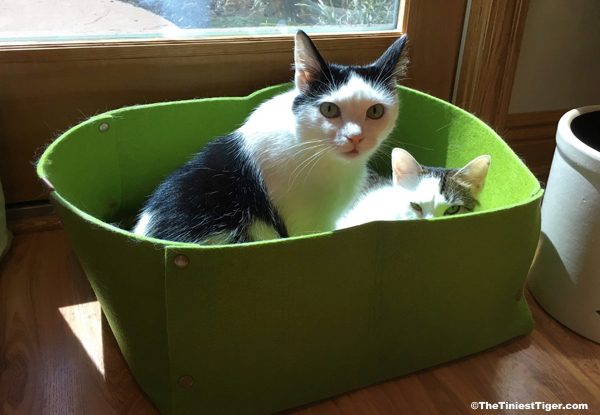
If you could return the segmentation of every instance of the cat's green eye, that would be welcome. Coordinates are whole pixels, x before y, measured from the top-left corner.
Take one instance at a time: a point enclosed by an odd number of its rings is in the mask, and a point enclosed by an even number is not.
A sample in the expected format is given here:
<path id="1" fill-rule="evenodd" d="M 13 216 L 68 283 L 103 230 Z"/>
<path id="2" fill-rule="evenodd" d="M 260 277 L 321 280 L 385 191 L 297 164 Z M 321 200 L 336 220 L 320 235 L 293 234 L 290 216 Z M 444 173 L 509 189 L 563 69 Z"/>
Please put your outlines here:
<path id="1" fill-rule="evenodd" d="M 335 104 L 330 102 L 324 102 L 319 107 L 321 114 L 327 118 L 334 118 L 339 116 L 340 115 L 340 111 L 339 107 Z"/>
<path id="2" fill-rule="evenodd" d="M 411 208 L 417 212 L 422 213 L 422 208 L 419 204 L 412 202 L 410 204 Z"/>
<path id="3" fill-rule="evenodd" d="M 452 215 L 460 212 L 461 206 L 459 205 L 453 205 L 446 209 L 446 210 L 444 213 L 444 215 Z"/>
<path id="4" fill-rule="evenodd" d="M 371 119 L 379 119 L 384 115 L 385 109 L 384 111 L 384 106 L 381 104 L 376 104 L 368 108 L 367 113 L 367 117 Z"/>

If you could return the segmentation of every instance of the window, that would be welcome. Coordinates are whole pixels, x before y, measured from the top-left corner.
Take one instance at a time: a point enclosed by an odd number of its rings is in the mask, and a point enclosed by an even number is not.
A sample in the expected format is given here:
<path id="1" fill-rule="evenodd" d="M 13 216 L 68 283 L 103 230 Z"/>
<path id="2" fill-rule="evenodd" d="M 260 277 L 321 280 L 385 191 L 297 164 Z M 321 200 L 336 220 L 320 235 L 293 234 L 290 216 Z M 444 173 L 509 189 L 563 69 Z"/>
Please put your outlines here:
<path id="1" fill-rule="evenodd" d="M 4 0 L 0 5 L 0 38 L 7 42 L 60 41 L 81 40 L 148 39 L 189 39 L 213 36 L 290 34 L 298 27 L 303 27 L 306 31 L 325 33 L 396 30 L 401 12 L 401 0 L 176 0 Z"/>

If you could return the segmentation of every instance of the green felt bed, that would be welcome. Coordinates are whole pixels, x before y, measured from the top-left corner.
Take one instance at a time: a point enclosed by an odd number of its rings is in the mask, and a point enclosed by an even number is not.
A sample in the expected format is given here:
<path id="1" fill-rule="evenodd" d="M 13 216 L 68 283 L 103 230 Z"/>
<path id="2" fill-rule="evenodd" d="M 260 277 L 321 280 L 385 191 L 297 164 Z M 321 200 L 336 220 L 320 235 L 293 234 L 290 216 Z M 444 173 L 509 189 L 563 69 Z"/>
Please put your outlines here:
<path id="1" fill-rule="evenodd" d="M 138 237 L 110 223 L 127 223 L 158 183 L 214 137 L 237 128 L 257 104 L 290 86 L 285 85 L 265 89 L 243 98 L 217 98 L 130 107 L 98 115 L 66 132 L 47 149 L 38 164 L 38 174 L 55 189 L 51 193 L 70 239 L 135 378 L 163 414 L 263 414 L 301 405 L 483 350 L 532 330 L 532 318 L 521 292 L 539 236 L 539 207 L 542 191 L 535 177 L 494 131 L 473 116 L 445 102 L 408 88 L 399 88 L 402 104 L 398 125 L 388 143 L 408 149 L 422 164 L 459 167 L 481 154 L 490 154 L 493 161 L 477 213 L 428 221 L 376 222 L 345 230 L 274 241 L 228 246 L 200 246 Z M 189 267 L 175 267 L 174 258 L 181 253 L 189 257 Z M 377 168 L 386 172 L 389 162 L 382 159 Z"/>

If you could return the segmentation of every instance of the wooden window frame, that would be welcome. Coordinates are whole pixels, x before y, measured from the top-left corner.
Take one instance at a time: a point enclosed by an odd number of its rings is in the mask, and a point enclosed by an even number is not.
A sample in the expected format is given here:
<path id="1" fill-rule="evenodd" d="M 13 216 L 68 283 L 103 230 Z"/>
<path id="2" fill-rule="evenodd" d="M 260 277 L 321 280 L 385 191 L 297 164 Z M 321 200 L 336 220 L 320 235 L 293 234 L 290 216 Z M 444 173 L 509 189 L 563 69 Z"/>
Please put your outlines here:
<path id="1" fill-rule="evenodd" d="M 534 174 L 544 183 L 548 176 L 555 147 L 555 136 L 558 120 L 567 110 L 560 110 L 526 113 L 508 114 L 515 75 L 526 22 L 529 0 L 516 0 L 512 1 L 500 0 L 471 0 L 468 15 L 468 20 L 463 49 L 461 67 L 456 89 L 454 103 L 475 114 L 492 126 L 525 161 Z"/>
<path id="2" fill-rule="evenodd" d="M 516 69 L 525 26 L 529 0 L 471 0 L 468 16 L 468 24 L 463 48 L 461 68 L 454 100 L 455 104 L 477 115 L 493 127 L 500 131 L 505 127 Z"/>

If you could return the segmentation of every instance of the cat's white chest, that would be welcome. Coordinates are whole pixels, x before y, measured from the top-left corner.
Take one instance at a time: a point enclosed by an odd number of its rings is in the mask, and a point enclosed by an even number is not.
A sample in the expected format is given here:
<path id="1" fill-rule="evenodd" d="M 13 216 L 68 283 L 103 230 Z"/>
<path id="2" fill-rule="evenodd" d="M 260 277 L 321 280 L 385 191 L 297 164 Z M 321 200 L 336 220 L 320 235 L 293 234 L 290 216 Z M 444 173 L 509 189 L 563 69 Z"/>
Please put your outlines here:
<path id="1" fill-rule="evenodd" d="M 355 196 L 365 180 L 365 174 L 360 170 L 348 172 L 341 177 L 337 176 L 335 180 L 330 176 L 317 174 L 306 177 L 299 176 L 294 183 L 290 185 L 286 177 L 273 178 L 267 179 L 267 185 L 271 196 L 286 224 L 290 235 L 298 235 L 331 230 L 335 228 L 336 221 L 354 200 Z"/>

